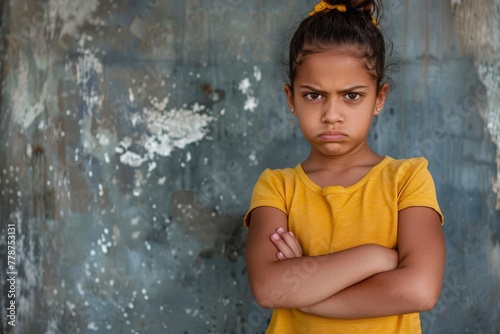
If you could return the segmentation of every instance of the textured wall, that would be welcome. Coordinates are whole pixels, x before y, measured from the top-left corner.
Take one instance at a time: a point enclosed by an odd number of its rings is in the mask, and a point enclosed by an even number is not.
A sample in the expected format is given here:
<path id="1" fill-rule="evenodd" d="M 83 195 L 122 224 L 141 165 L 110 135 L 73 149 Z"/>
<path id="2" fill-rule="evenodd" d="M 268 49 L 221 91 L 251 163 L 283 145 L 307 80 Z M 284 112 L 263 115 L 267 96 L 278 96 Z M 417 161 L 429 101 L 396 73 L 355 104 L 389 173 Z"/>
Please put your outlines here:
<path id="1" fill-rule="evenodd" d="M 305 158 L 309 150 L 293 118 L 287 113 L 277 56 L 286 33 L 316 1 L 213 0 L 207 1 L 30 0 L 22 1 L 2 1 L 2 87 L 0 117 L 0 289 L 0 328 L 9 333 L 259 333 L 266 327 L 269 313 L 256 306 L 248 290 L 243 254 L 246 232 L 242 226 L 242 217 L 248 206 L 252 187 L 263 168 L 293 166 Z M 424 155 L 429 159 L 446 222 L 445 229 L 448 249 L 446 273 L 442 296 L 435 310 L 423 315 L 424 333 L 494 333 L 500 330 L 499 304 L 500 266 L 500 214 L 495 208 L 496 149 L 492 137 L 480 115 L 491 102 L 472 57 L 460 51 L 451 0 L 387 0 L 383 30 L 394 42 L 394 60 L 402 65 L 393 75 L 396 87 L 369 140 L 379 153 L 400 157 Z M 15 228 L 16 327 L 8 326 L 9 284 L 7 243 L 10 223 Z"/>

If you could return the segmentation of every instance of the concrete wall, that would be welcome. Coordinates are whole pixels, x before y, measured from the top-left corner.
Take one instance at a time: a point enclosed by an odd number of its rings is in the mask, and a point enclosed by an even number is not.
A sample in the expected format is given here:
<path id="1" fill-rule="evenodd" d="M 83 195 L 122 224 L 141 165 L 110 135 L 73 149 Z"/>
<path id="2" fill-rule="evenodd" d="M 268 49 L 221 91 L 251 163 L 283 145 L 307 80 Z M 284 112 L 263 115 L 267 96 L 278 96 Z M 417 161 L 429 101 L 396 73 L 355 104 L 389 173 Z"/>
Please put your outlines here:
<path id="1" fill-rule="evenodd" d="M 313 7 L 315 1 L 213 0 L 207 1 L 29 0 L 2 2 L 2 87 L 0 117 L 0 251 L 1 327 L 7 333 L 255 333 L 264 331 L 270 314 L 256 306 L 249 291 L 244 264 L 245 231 L 241 224 L 255 182 L 263 168 L 293 166 L 304 159 L 309 151 L 294 118 L 287 115 L 278 56 L 289 29 Z M 396 86 L 369 139 L 377 152 L 398 157 L 427 156 L 446 220 L 447 264 L 442 296 L 435 310 L 423 315 L 424 333 L 494 333 L 499 331 L 500 232 L 494 185 L 497 151 L 479 111 L 489 105 L 487 92 L 477 73 L 474 59 L 460 50 L 450 0 L 387 0 L 383 30 L 394 43 L 394 60 L 402 66 L 393 75 Z M 15 299 L 9 297 L 8 234 L 15 230 Z M 14 299 L 16 304 L 15 328 L 9 325 L 7 305 Z"/>

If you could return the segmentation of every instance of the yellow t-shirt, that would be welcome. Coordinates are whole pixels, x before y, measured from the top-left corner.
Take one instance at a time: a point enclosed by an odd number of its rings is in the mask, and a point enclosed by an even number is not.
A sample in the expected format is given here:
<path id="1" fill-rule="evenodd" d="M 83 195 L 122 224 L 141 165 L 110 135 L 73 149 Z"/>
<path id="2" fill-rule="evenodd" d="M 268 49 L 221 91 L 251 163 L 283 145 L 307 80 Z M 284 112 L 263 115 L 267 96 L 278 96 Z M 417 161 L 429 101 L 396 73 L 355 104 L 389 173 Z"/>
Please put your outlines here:
<path id="1" fill-rule="evenodd" d="M 413 206 L 423 206 L 433 208 L 444 220 L 437 201 L 435 187 L 432 177 L 427 168 L 428 162 L 423 158 L 399 160 L 386 156 L 382 161 L 371 169 L 360 181 L 349 187 L 333 186 L 322 188 L 309 179 L 299 163 L 296 167 L 277 170 L 266 169 L 261 175 L 254 188 L 250 207 L 245 217 L 245 227 L 249 224 L 250 213 L 255 207 L 265 206 L 277 208 L 288 215 L 288 229 L 296 235 L 305 256 L 314 256 L 335 252 L 370 243 L 378 244 L 390 248 L 396 246 L 398 229 L 398 211 Z M 318 317 L 304 313 L 296 309 L 275 309 L 267 333 L 282 333 L 286 334 L 313 333 L 318 334 L 345 333 L 380 334 L 397 333 L 421 333 L 419 313 L 378 318 L 343 320 Z"/>

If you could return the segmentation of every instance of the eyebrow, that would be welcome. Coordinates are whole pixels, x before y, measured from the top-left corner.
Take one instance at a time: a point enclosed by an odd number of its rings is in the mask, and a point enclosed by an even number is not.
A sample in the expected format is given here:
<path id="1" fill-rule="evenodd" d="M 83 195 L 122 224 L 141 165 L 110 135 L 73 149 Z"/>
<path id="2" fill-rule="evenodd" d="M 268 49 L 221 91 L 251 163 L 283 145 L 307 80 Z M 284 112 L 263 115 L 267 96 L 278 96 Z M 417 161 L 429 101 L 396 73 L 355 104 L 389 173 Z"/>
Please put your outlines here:
<path id="1" fill-rule="evenodd" d="M 350 92 L 361 89 L 365 89 L 369 87 L 368 86 L 362 85 L 356 85 L 358 86 L 349 87 L 340 91 L 340 93 L 345 93 Z M 320 93 L 325 93 L 325 91 L 323 91 L 314 87 L 307 85 L 301 85 L 298 87 L 307 89 Z"/>

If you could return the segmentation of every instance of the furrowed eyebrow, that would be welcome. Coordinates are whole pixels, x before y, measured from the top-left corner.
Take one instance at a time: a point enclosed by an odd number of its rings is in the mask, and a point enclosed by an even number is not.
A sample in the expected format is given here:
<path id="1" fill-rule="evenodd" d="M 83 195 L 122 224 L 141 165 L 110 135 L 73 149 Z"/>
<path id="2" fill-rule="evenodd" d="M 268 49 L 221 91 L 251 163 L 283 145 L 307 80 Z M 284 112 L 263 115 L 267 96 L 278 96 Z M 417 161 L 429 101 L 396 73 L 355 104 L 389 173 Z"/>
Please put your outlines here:
<path id="1" fill-rule="evenodd" d="M 357 86 L 355 86 L 344 89 L 339 92 L 343 93 L 347 93 L 362 89 L 367 89 L 368 87 L 369 86 L 359 85 Z"/>
<path id="2" fill-rule="evenodd" d="M 301 88 L 310 90 L 320 94 L 322 94 L 326 93 L 326 92 L 311 86 L 305 85 L 300 85 L 299 87 Z"/>
<path id="3" fill-rule="evenodd" d="M 338 92 L 341 93 L 347 93 L 362 89 L 366 89 L 370 87 L 363 85 L 357 85 L 359 86 L 355 86 L 344 89 Z M 314 87 L 307 85 L 301 85 L 298 87 L 305 89 L 306 89 L 322 94 L 326 93 L 326 92 Z"/>

